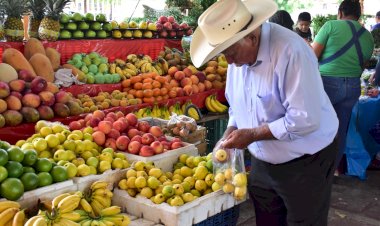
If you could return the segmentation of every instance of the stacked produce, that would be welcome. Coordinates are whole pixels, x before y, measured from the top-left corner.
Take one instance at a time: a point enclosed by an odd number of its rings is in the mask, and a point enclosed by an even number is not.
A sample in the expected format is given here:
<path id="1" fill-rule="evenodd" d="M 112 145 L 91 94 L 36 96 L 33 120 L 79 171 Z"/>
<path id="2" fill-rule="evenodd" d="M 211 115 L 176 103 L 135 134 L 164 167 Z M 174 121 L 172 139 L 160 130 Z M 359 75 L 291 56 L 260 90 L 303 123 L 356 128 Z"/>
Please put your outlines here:
<path id="1" fill-rule="evenodd" d="M 45 1 L 43 0 L 28 0 L 28 10 L 33 14 L 29 16 L 28 35 L 31 38 L 38 38 L 38 30 L 41 22 L 44 17 L 44 9 L 46 5 Z"/>
<path id="2" fill-rule="evenodd" d="M 94 38 L 105 38 L 110 37 L 111 33 L 112 27 L 111 23 L 107 22 L 105 14 L 97 14 L 95 17 L 94 14 L 90 13 L 85 14 L 84 16 L 77 12 L 70 15 L 64 13 L 60 15 L 60 25 L 61 29 L 59 39 L 68 39 L 72 38 L 77 39 L 87 38 L 85 39 Z"/>
<path id="3" fill-rule="evenodd" d="M 21 17 L 27 10 L 26 5 L 27 7 L 27 0 L 5 0 L 3 1 L 2 2 L 1 7 L 4 7 L 5 14 L 7 15 L 4 25 L 4 34 L 6 41 L 13 42 L 19 42 L 23 41 L 24 37 L 24 33 L 23 22 L 21 21 Z"/>
<path id="4" fill-rule="evenodd" d="M 21 210 L 21 207 L 19 203 L 14 201 L 0 201 L 0 220 L 1 224 L 6 225 L 19 226 L 23 226 L 26 221 L 26 219 L 25 210 Z"/>
<path id="5" fill-rule="evenodd" d="M 144 20 L 139 23 L 138 23 L 132 19 L 128 22 L 122 21 L 124 22 L 118 23 L 115 21 L 111 22 L 113 30 L 112 33 L 112 37 L 117 39 L 124 38 L 155 38 L 157 29 L 156 24 L 149 21 L 144 21 Z"/>
<path id="6" fill-rule="evenodd" d="M 67 169 L 69 178 L 76 177 L 74 176 L 81 177 L 89 175 L 101 174 L 108 170 L 115 169 L 121 169 L 129 167 L 129 163 L 124 155 L 120 153 L 115 153 L 112 148 L 104 148 L 97 144 L 98 136 L 91 127 L 86 127 L 81 130 L 75 128 L 75 122 L 70 123 L 71 127 L 74 127 L 71 131 L 65 126 L 58 123 L 52 123 L 45 121 L 39 121 L 36 125 L 36 133 L 26 140 L 21 140 L 15 144 L 23 150 L 27 150 L 32 148 L 37 151 L 39 157 L 42 157 L 51 159 L 58 165 L 65 167 Z"/>
<path id="7" fill-rule="evenodd" d="M 80 70 L 79 73 L 76 69 L 73 74 L 77 73 L 76 78 L 81 82 L 92 84 L 94 83 L 99 84 L 106 84 L 119 83 L 121 79 L 120 75 L 116 73 L 112 73 L 109 71 L 108 58 L 104 57 L 99 54 L 95 52 L 92 52 L 88 54 L 81 53 L 83 54 L 74 54 L 70 60 L 67 63 L 71 65 Z"/>
<path id="8" fill-rule="evenodd" d="M 184 22 L 180 24 L 178 24 L 178 23 L 173 16 L 167 16 L 169 17 L 164 16 L 160 16 L 157 21 L 156 24 L 157 29 L 159 33 L 159 37 L 166 38 L 181 38 L 184 36 L 188 36 L 192 35 L 193 31 L 191 27 L 186 23 Z"/>
<path id="9" fill-rule="evenodd" d="M 137 195 L 145 197 L 151 200 L 153 203 L 158 204 L 165 202 L 173 206 L 180 206 L 197 198 L 220 189 L 217 183 L 214 182 L 213 167 L 211 155 L 205 156 L 190 156 L 186 154 L 179 155 L 179 161 L 175 163 L 173 172 L 162 172 L 160 168 L 155 168 L 153 164 L 146 163 L 139 161 L 135 163 L 133 169 L 129 169 L 126 173 L 126 177 L 117 184 L 119 188 L 126 191 L 130 196 L 134 197 Z"/>
<path id="10" fill-rule="evenodd" d="M 157 126 L 151 126 L 147 121 L 139 121 L 134 113 L 129 113 L 125 115 L 121 112 L 111 112 L 106 115 L 101 111 L 96 111 L 92 114 L 88 114 L 83 121 L 81 120 L 71 122 L 69 126 L 73 130 L 79 130 L 86 126 L 91 126 L 94 131 L 92 135 L 93 140 L 98 146 L 102 146 L 129 153 L 147 157 L 183 147 L 183 142 L 177 138 L 169 141 L 163 134 L 161 128 Z"/>
<path id="11" fill-rule="evenodd" d="M 26 149 L 22 149 L 16 146 L 12 146 L 8 143 L 4 141 L 0 141 L 0 195 L 9 200 L 17 200 L 27 191 L 42 187 L 58 182 L 64 181 L 68 179 L 68 173 L 65 167 L 59 166 L 54 166 L 50 160 L 46 158 L 39 158 L 37 152 L 33 147 Z"/>

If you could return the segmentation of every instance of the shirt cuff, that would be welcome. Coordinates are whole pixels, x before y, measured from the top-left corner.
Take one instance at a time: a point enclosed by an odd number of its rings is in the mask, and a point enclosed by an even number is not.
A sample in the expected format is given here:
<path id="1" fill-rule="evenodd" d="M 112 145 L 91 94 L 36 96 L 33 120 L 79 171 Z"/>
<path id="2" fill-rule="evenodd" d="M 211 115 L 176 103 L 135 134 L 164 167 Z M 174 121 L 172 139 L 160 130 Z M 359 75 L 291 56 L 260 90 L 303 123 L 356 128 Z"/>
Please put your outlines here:
<path id="1" fill-rule="evenodd" d="M 231 115 L 230 114 L 227 126 L 227 128 L 231 126 L 233 126 L 233 127 L 237 128 L 236 122 L 233 116 Z"/>
<path id="2" fill-rule="evenodd" d="M 268 126 L 270 130 L 273 135 L 273 136 L 279 140 L 290 140 L 290 138 L 288 134 L 288 132 L 285 126 L 284 120 L 285 119 L 281 118 L 268 124 Z"/>

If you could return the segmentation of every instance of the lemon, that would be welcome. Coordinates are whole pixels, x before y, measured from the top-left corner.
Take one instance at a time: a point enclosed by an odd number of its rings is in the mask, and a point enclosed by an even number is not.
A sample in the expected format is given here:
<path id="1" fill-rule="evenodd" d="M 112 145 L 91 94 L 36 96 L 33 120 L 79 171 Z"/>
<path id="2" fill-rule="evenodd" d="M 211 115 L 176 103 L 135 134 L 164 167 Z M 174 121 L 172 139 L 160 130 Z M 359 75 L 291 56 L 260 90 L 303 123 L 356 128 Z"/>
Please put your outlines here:
<path id="1" fill-rule="evenodd" d="M 18 141 L 17 141 L 15 145 L 18 147 L 20 147 L 27 142 L 24 140 L 20 140 Z"/>
<path id="2" fill-rule="evenodd" d="M 34 149 L 34 147 L 32 143 L 24 143 L 21 147 L 22 150 L 27 150 Z"/>
<path id="3" fill-rule="evenodd" d="M 83 132 L 84 134 L 87 133 L 91 135 L 93 132 L 93 128 L 91 127 L 87 127 L 83 129 Z"/>
<path id="4" fill-rule="evenodd" d="M 72 163 L 69 162 L 69 163 L 64 164 L 65 169 L 66 167 L 68 178 L 72 178 L 76 176 L 78 170 L 76 166 Z"/>
<path id="5" fill-rule="evenodd" d="M 58 137 L 59 136 L 57 136 L 54 134 L 50 134 L 46 136 L 45 139 L 47 143 L 48 147 L 53 148 L 57 147 L 60 143 L 60 141 Z"/>
<path id="6" fill-rule="evenodd" d="M 81 177 L 90 175 L 91 173 L 91 169 L 88 165 L 82 164 L 78 166 L 77 167 L 77 176 L 81 176 Z"/>
<path id="7" fill-rule="evenodd" d="M 60 133 L 65 129 L 64 126 L 57 124 L 56 124 L 51 127 L 53 132 L 56 133 Z"/>
<path id="8" fill-rule="evenodd" d="M 33 146 L 36 151 L 39 152 L 45 151 L 48 147 L 47 141 L 45 139 L 41 138 L 37 138 L 33 140 Z M 48 127 L 43 127 L 46 128 Z"/>
<path id="9" fill-rule="evenodd" d="M 66 136 L 64 134 L 60 133 L 56 133 L 55 135 L 57 136 L 61 144 L 64 143 L 65 139 L 66 141 Z"/>
<path id="10" fill-rule="evenodd" d="M 46 127 L 48 126 L 48 122 L 43 120 L 41 120 L 37 122 L 35 126 L 35 131 L 38 132 L 42 129 L 40 128 Z"/>
<path id="11" fill-rule="evenodd" d="M 103 173 L 108 170 L 111 169 L 111 162 L 107 161 L 100 161 L 98 168 L 99 172 L 102 173 Z"/>
<path id="12" fill-rule="evenodd" d="M 75 130 L 71 132 L 71 134 L 75 134 L 78 135 L 80 141 L 81 140 L 83 139 L 83 135 L 82 131 L 78 130 Z"/>
<path id="13" fill-rule="evenodd" d="M 44 126 L 46 127 L 42 127 L 40 130 L 40 134 L 42 137 L 46 137 L 48 135 L 53 133 L 53 131 L 51 127 Z"/>
<path id="14" fill-rule="evenodd" d="M 124 164 L 122 159 L 118 158 L 114 158 L 111 164 L 111 165 L 113 169 L 120 169 L 124 168 Z"/>

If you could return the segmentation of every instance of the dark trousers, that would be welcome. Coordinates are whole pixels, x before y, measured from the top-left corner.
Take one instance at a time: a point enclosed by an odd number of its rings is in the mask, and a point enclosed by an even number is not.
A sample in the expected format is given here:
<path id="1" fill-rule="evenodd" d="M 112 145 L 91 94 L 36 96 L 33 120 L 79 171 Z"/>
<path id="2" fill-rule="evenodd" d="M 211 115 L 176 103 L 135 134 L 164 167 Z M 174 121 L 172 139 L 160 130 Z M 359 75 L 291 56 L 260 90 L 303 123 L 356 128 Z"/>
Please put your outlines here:
<path id="1" fill-rule="evenodd" d="M 252 157 L 252 169 L 249 178 L 249 191 L 250 197 L 254 204 L 256 216 L 256 225 L 261 226 L 326 226 L 330 201 L 334 167 L 337 151 L 331 144 L 328 147 L 312 155 L 305 155 L 301 157 L 285 163 L 276 165 L 267 163 Z"/>

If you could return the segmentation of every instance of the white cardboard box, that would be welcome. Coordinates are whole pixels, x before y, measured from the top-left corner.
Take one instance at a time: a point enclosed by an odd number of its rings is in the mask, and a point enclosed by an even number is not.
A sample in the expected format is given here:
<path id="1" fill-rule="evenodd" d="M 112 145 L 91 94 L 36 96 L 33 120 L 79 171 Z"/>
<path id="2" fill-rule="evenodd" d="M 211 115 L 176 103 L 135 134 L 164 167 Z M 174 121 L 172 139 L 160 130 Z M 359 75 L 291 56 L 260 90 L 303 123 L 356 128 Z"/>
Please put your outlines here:
<path id="1" fill-rule="evenodd" d="M 157 224 L 162 224 L 168 226 L 190 226 L 201 222 L 214 215 L 232 207 L 238 203 L 230 194 L 226 194 L 222 191 L 213 192 L 197 199 L 182 206 L 177 207 L 171 206 L 166 203 L 159 204 L 155 204 L 150 200 L 142 196 L 133 197 L 129 196 L 127 192 L 119 189 L 114 189 L 113 204 L 123 207 L 123 211 L 138 217 L 146 219 L 154 222 Z"/>

